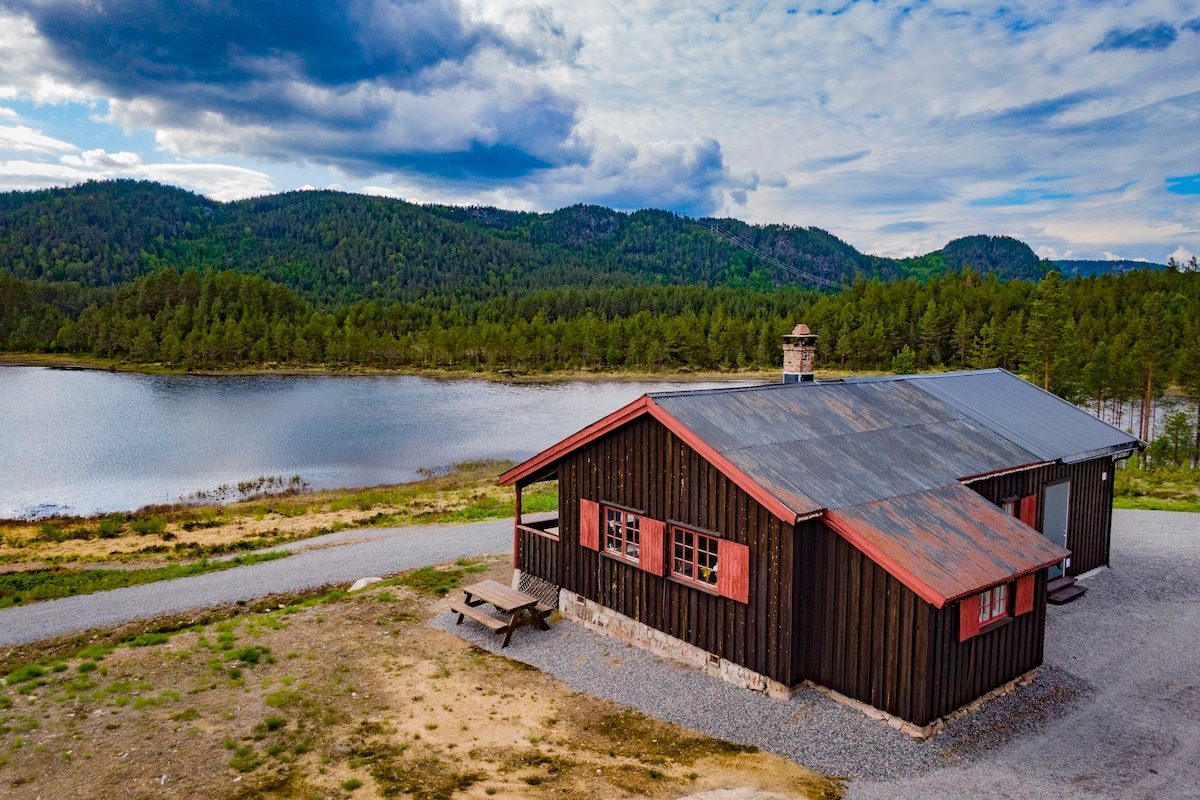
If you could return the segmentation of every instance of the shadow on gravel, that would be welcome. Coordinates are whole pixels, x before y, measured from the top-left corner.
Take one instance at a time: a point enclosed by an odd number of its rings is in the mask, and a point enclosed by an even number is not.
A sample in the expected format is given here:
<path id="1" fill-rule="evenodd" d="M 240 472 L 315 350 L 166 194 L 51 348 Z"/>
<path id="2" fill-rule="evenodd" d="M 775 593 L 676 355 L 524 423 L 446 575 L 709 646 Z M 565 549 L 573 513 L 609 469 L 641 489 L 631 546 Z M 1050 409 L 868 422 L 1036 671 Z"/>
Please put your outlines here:
<path id="1" fill-rule="evenodd" d="M 1062 717 L 1095 693 L 1094 687 L 1079 677 L 1058 668 L 1041 666 L 1035 680 L 1011 694 L 993 699 L 976 712 L 950 723 L 934 743 L 943 750 L 943 759 L 947 762 L 963 763 L 1017 739 L 1027 737 L 1043 728 L 1050 722 Z"/>

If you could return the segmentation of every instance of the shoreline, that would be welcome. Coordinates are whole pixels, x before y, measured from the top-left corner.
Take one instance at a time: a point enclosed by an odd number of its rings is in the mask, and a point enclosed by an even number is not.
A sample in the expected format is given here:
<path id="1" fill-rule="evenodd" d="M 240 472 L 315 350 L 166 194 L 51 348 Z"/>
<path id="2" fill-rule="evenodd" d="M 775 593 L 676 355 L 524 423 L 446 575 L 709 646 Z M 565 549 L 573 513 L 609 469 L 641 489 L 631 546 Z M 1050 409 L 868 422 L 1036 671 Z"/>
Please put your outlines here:
<path id="1" fill-rule="evenodd" d="M 430 368 L 383 368 L 359 366 L 339 367 L 283 365 L 277 366 L 260 365 L 252 367 L 212 370 L 191 370 L 92 357 L 51 354 L 3 353 L 0 357 L 0 366 L 33 366 L 64 370 L 101 371 L 118 373 L 212 377 L 246 377 L 269 376 L 289 377 L 320 376 L 338 377 L 407 376 L 425 377 L 433 379 L 473 379 L 513 383 L 545 383 L 575 381 L 603 381 L 626 382 L 660 381 L 685 383 L 730 380 L 776 380 L 781 373 L 777 370 L 692 371 L 688 370 L 641 371 L 625 370 L 602 371 L 582 370 L 559 370 L 547 372 L 516 372 L 509 370 Z M 844 377 L 852 374 L 871 375 L 878 374 L 871 372 L 855 373 L 832 370 L 821 370 L 827 378 Z"/>

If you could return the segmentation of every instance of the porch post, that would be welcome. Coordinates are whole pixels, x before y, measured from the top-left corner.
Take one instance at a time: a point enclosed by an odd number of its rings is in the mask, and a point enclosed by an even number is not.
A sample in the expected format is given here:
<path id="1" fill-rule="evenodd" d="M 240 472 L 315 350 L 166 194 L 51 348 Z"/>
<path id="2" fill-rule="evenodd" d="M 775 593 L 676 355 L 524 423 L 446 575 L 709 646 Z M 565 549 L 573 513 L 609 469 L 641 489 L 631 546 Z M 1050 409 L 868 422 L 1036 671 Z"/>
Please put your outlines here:
<path id="1" fill-rule="evenodd" d="M 513 569 L 519 568 L 519 545 L 520 527 L 522 523 L 522 488 L 519 482 L 515 486 L 515 508 L 514 529 L 513 552 Z"/>

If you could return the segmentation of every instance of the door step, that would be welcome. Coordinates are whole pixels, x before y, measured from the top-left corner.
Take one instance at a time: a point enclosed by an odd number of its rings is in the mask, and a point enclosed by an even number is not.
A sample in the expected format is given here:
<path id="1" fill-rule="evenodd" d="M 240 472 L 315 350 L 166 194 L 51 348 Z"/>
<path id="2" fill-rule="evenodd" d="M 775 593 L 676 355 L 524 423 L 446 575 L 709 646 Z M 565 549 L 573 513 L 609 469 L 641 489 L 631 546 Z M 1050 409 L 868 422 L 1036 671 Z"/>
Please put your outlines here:
<path id="1" fill-rule="evenodd" d="M 1088 588 L 1078 585 L 1074 577 L 1062 576 L 1049 582 L 1047 588 L 1048 594 L 1047 598 L 1049 603 L 1056 605 L 1063 605 L 1073 601 L 1086 594 Z"/>

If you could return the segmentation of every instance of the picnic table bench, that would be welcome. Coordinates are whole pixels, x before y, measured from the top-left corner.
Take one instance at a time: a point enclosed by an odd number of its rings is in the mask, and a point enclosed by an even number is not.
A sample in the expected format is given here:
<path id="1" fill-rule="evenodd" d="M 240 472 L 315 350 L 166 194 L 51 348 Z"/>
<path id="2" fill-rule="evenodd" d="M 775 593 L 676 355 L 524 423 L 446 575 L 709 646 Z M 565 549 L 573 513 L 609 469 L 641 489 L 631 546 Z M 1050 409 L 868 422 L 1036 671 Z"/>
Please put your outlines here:
<path id="1" fill-rule="evenodd" d="M 487 580 L 463 588 L 465 597 L 463 602 L 452 604 L 451 611 L 458 614 L 456 624 L 461 624 L 465 616 L 469 617 L 497 633 L 505 633 L 502 648 L 508 645 L 514 629 L 524 624 L 535 624 L 542 630 L 550 630 L 544 618 L 554 609 L 532 596 L 511 588 L 493 580 Z M 490 604 L 507 616 L 507 620 L 498 618 L 478 608 L 485 603 Z M 528 619 L 523 619 L 527 613 Z"/>

